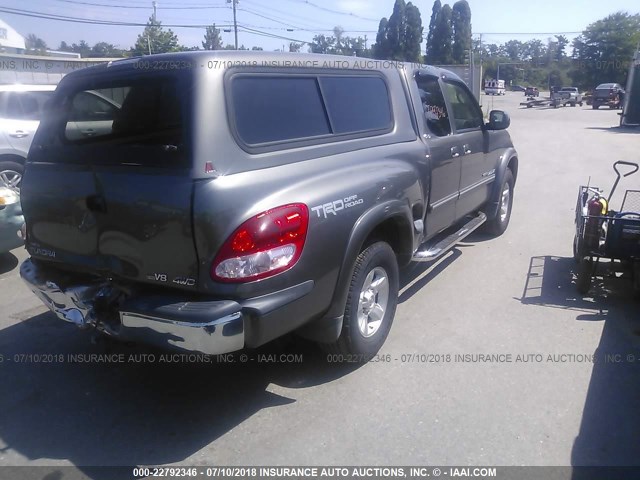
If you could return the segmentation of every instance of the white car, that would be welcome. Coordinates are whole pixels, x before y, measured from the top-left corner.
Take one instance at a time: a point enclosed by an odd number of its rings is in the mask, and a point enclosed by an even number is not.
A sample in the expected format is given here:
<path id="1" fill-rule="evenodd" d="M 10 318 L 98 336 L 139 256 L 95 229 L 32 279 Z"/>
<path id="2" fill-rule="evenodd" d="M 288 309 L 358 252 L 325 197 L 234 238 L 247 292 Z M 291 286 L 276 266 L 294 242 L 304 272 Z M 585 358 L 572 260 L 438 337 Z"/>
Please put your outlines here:
<path id="1" fill-rule="evenodd" d="M 0 185 L 15 189 L 19 188 L 24 168 L 24 163 L 42 114 L 45 102 L 53 95 L 56 85 L 18 85 L 0 85 Z"/>
<path id="2" fill-rule="evenodd" d="M 19 190 L 24 170 L 24 164 L 35 133 L 38 127 L 45 103 L 53 95 L 56 85 L 0 85 L 0 185 Z M 122 105 L 108 96 L 109 92 L 87 91 L 75 97 L 73 107 L 76 117 L 69 119 L 65 129 L 65 135 L 68 140 L 73 140 L 110 133 L 113 120 Z"/>

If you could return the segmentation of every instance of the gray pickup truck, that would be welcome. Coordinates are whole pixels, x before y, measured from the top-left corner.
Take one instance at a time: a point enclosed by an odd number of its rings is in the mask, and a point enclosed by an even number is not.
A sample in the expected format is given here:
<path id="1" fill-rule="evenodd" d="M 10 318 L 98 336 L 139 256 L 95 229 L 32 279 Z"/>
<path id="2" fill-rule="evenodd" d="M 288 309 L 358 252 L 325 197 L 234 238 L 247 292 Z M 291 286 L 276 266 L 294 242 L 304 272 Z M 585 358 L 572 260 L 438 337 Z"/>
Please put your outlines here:
<path id="1" fill-rule="evenodd" d="M 252 52 L 192 52 L 127 59 L 70 73 L 59 85 L 36 134 L 22 183 L 22 201 L 26 224 L 26 246 L 31 257 L 21 265 L 21 276 L 32 290 L 60 319 L 118 338 L 208 354 L 220 354 L 259 346 L 292 331 L 321 343 L 332 351 L 365 360 L 378 351 L 390 330 L 398 300 L 399 268 L 413 262 L 433 261 L 481 225 L 499 236 L 508 226 L 519 162 L 508 132 L 509 116 L 501 111 L 490 112 L 488 123 L 468 87 L 455 75 L 439 68 L 350 57 Z"/>

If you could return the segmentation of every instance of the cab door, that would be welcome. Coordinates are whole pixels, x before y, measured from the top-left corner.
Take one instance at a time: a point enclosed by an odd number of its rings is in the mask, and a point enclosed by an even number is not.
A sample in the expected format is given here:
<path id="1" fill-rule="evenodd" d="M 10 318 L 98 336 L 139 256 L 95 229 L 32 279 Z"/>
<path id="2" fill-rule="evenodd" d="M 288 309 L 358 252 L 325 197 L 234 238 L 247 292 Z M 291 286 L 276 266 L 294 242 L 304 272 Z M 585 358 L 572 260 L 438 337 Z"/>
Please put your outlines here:
<path id="1" fill-rule="evenodd" d="M 451 79 L 444 79 L 443 88 L 453 128 L 453 143 L 460 153 L 460 168 L 459 197 L 457 201 L 455 217 L 459 220 L 466 215 L 479 210 L 489 198 L 492 184 L 495 178 L 495 170 L 487 154 L 487 145 L 482 112 L 475 98 L 464 83 Z"/>
<path id="2" fill-rule="evenodd" d="M 425 215 L 425 228 L 426 238 L 431 237 L 455 223 L 456 209 L 457 198 L 458 200 L 462 150 L 455 140 L 449 115 L 440 80 L 437 76 L 417 72 L 413 78 L 418 91 L 420 105 L 415 102 L 420 135 L 425 147 L 425 161 L 423 175 L 423 182 L 429 186 L 428 199 L 428 204 Z"/>

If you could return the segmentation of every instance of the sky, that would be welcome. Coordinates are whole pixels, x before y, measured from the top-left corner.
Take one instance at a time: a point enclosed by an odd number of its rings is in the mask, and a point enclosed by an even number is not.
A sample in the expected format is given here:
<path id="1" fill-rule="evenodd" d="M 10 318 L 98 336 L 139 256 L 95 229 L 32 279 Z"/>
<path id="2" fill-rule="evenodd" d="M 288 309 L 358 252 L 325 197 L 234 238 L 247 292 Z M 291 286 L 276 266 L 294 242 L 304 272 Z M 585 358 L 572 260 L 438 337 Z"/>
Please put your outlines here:
<path id="1" fill-rule="evenodd" d="M 335 25 L 343 28 L 347 36 L 367 36 L 367 47 L 374 43 L 379 20 L 392 14 L 394 0 L 237 0 L 237 20 L 239 27 L 239 44 L 248 47 L 259 46 L 266 50 L 287 49 L 290 41 L 310 42 L 316 34 L 331 35 Z M 36 16 L 56 16 L 94 21 L 145 24 L 153 12 L 152 0 L 0 0 L 0 17 L 25 37 L 32 32 L 45 40 L 49 48 L 57 48 L 62 40 L 70 44 L 85 40 L 91 45 L 104 40 L 126 50 L 133 45 L 144 26 L 100 25 L 61 21 Z M 588 25 L 617 11 L 640 13 L 640 2 L 636 0 L 540 0 L 523 2 L 519 0 L 468 0 L 471 8 L 474 39 L 482 35 L 482 42 L 500 44 L 512 39 L 526 41 L 536 37 L 544 41 L 554 34 L 564 34 L 571 40 Z M 226 0 L 157 0 L 157 19 L 177 33 L 180 44 L 187 46 L 200 46 L 204 35 L 204 25 L 215 23 L 223 29 L 232 30 L 221 34 L 224 43 L 234 44 L 232 4 Z M 420 10 L 426 37 L 433 0 L 418 0 L 413 2 Z M 19 10 L 22 15 L 1 10 Z M 442 0 L 452 6 L 455 0 Z"/>

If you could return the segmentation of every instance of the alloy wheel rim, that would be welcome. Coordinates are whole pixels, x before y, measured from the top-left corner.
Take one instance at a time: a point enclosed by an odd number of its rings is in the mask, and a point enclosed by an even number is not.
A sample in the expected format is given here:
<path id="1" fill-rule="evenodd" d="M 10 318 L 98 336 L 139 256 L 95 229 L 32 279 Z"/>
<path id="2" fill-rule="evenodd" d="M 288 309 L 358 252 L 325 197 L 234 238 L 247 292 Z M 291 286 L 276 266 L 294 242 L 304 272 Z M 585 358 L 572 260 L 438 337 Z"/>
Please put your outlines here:
<path id="1" fill-rule="evenodd" d="M 9 188 L 18 190 L 22 177 L 22 175 L 18 172 L 11 170 L 2 170 L 0 173 L 0 183 Z"/>
<path id="2" fill-rule="evenodd" d="M 357 318 L 358 318 L 358 326 L 361 334 L 366 338 L 373 336 L 379 330 L 385 315 L 389 301 L 389 282 L 387 272 L 381 267 L 376 267 L 369 272 L 365 280 L 359 298 Z"/>

